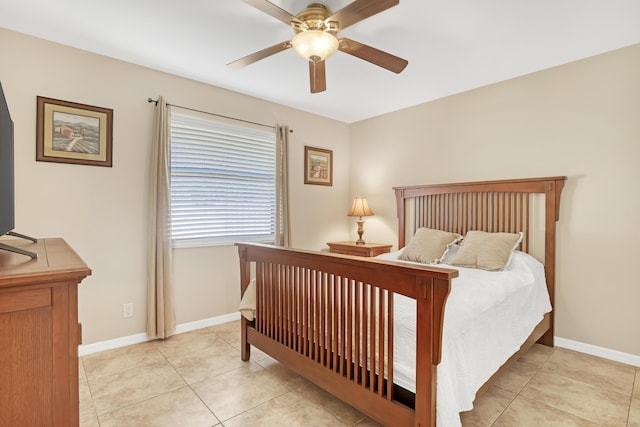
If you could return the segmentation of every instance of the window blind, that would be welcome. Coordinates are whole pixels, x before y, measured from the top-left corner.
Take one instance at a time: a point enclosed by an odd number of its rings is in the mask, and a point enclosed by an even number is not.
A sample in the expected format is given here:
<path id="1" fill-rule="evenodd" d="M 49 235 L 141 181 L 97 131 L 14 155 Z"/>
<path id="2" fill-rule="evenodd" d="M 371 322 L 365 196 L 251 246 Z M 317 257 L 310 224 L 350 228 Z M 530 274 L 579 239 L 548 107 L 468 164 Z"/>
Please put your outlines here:
<path id="1" fill-rule="evenodd" d="M 171 117 L 171 234 L 175 247 L 221 245 L 242 241 L 274 242 L 275 228 L 275 188 L 276 150 L 275 131 L 265 131 L 247 127 L 240 127 L 217 121 L 186 115 L 173 113 Z"/>

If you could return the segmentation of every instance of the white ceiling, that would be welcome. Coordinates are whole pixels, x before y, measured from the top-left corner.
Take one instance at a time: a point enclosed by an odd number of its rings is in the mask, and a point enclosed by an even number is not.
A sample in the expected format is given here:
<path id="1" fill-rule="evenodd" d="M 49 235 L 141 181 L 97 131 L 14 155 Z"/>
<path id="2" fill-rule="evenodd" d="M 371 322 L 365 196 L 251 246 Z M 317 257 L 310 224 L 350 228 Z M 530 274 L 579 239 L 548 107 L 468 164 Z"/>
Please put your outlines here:
<path id="1" fill-rule="evenodd" d="M 407 59 L 410 65 L 398 75 L 341 52 L 327 59 L 327 91 L 310 95 L 307 62 L 290 49 L 235 71 L 225 66 L 229 62 L 292 37 L 294 32 L 289 26 L 238 0 L 0 0 L 0 26 L 67 45 L 196 80 L 349 123 L 619 48 L 640 43 L 640 0 L 401 0 L 399 5 L 351 26 L 339 34 Z M 312 0 L 271 0 L 275 4 L 295 15 Z M 335 12 L 351 2 L 347 0 L 318 0 Z"/>

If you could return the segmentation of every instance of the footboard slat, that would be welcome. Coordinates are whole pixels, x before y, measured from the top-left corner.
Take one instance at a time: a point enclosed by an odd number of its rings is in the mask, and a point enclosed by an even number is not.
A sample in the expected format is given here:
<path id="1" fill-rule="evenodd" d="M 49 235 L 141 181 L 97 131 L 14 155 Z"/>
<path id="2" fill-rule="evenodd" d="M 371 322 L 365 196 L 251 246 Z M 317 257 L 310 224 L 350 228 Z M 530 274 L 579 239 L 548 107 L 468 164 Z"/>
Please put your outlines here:
<path id="1" fill-rule="evenodd" d="M 457 276 L 457 271 L 405 265 L 397 263 L 373 260 L 357 260 L 350 256 L 306 252 L 254 244 L 237 244 L 240 248 L 242 281 L 249 281 L 248 272 L 255 271 L 256 287 L 256 308 L 254 320 L 243 334 L 249 344 L 257 346 L 279 360 L 287 360 L 291 368 L 354 406 L 370 414 L 372 404 L 377 419 L 387 424 L 414 425 L 414 412 L 395 400 L 393 378 L 393 294 L 400 293 L 411 298 L 427 295 L 440 295 L 440 298 L 429 298 L 427 313 L 441 313 L 453 278 Z M 431 370 L 432 349 L 440 349 L 439 343 L 430 343 L 422 355 L 419 348 L 416 359 L 426 361 L 427 369 L 419 361 L 416 368 Z M 442 320 L 428 314 L 423 323 L 429 328 L 440 329 Z M 440 292 L 433 291 L 435 277 L 439 279 Z M 424 336 L 440 337 L 439 331 L 431 331 Z M 421 412 L 435 411 L 435 407 L 428 407 Z"/>

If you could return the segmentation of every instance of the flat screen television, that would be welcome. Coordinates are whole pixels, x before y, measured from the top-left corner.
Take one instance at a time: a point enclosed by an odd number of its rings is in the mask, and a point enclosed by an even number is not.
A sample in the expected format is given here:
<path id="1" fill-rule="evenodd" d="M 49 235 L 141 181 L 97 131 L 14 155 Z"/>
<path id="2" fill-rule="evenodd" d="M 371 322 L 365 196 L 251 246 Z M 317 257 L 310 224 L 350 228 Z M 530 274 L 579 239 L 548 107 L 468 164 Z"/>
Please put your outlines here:
<path id="1" fill-rule="evenodd" d="M 0 82 L 0 235 L 3 235 L 13 230 L 15 225 L 14 208 L 14 179 L 13 142 L 13 124 L 1 84 Z"/>
<path id="2" fill-rule="evenodd" d="M 14 141 L 13 122 L 10 115 L 9 110 L 1 83 L 0 84 L 0 236 L 8 234 L 36 242 L 37 240 L 14 232 L 15 222 L 14 174 Z M 29 256 L 32 258 L 37 258 L 37 254 L 20 248 L 16 248 L 4 243 L 0 243 L 0 249 L 18 253 Z"/>

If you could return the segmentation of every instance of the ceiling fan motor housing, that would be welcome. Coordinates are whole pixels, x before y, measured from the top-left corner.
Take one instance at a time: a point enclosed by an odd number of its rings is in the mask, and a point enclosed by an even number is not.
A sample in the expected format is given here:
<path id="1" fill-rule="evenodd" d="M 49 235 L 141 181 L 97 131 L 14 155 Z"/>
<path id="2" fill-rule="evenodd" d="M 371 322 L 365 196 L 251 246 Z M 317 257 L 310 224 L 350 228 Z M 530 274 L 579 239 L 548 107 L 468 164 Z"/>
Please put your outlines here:
<path id="1" fill-rule="evenodd" d="M 324 4 L 312 3 L 305 9 L 295 16 L 304 24 L 300 25 L 294 25 L 294 28 L 297 33 L 307 30 L 316 30 L 329 32 L 334 35 L 338 32 L 337 23 L 326 22 L 327 18 L 332 17 L 332 13 Z"/>

